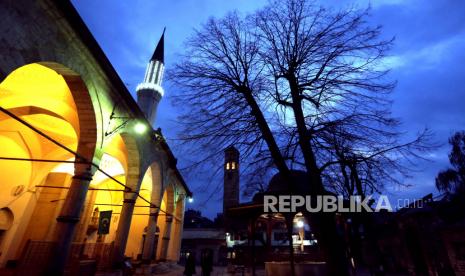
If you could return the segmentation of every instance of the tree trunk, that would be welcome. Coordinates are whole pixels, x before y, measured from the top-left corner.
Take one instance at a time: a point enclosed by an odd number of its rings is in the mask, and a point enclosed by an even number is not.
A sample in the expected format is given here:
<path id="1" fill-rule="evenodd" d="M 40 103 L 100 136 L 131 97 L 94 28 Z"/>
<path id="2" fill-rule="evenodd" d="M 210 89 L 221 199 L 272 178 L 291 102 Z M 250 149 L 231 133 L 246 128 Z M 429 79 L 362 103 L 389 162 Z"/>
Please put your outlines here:
<path id="1" fill-rule="evenodd" d="M 294 215 L 292 214 L 286 214 L 287 234 L 288 234 L 289 246 L 290 261 L 291 275 L 294 276 L 295 274 L 295 261 L 293 245 L 292 233 L 293 231 L 293 219 Z"/>
<path id="2" fill-rule="evenodd" d="M 298 82 L 294 75 L 291 73 L 288 78 L 292 99 L 292 106 L 299 136 L 299 145 L 303 154 L 307 173 L 311 182 L 310 185 L 314 185 L 312 192 L 318 195 L 324 194 L 325 192 L 322 181 L 320 171 L 316 162 L 313 150 L 311 144 L 311 138 L 308 132 L 303 111 Z M 322 213 L 318 222 L 321 224 L 321 236 L 323 240 L 323 244 L 326 248 L 327 256 L 327 262 L 330 275 L 340 276 L 349 275 L 347 268 L 347 260 L 346 262 L 344 247 L 337 232 L 336 227 L 334 214 L 326 214 Z"/>

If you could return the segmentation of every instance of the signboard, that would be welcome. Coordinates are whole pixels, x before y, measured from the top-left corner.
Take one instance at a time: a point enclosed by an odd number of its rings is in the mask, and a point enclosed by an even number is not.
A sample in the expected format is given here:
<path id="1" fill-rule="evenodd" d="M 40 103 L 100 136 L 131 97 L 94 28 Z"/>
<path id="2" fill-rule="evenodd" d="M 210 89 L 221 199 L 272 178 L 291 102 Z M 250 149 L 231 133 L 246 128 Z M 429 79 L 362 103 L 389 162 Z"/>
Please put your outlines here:
<path id="1" fill-rule="evenodd" d="M 112 211 L 101 211 L 99 216 L 99 220 L 98 233 L 100 235 L 109 233 Z"/>

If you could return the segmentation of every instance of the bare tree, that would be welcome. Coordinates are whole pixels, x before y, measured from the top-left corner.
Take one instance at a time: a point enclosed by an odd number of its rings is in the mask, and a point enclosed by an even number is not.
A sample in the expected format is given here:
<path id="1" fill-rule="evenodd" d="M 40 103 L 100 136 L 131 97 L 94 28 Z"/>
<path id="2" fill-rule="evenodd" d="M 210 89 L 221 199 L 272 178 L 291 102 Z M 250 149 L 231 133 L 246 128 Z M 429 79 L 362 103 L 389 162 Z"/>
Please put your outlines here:
<path id="1" fill-rule="evenodd" d="M 237 14 L 231 14 L 220 20 L 210 19 L 204 27 L 203 32 L 199 31 L 187 42 L 190 46 L 182 62 L 176 65 L 175 70 L 169 79 L 193 92 L 181 95 L 175 98 L 179 103 L 192 107 L 188 116 L 183 118 L 188 122 L 187 133 L 183 138 L 188 141 L 197 140 L 204 140 L 204 147 L 215 145 L 227 146 L 231 142 L 237 146 L 244 147 L 246 155 L 254 153 L 255 159 L 259 159 L 263 150 L 262 138 L 266 145 L 274 164 L 286 179 L 291 179 L 290 171 L 283 156 L 263 110 L 266 106 L 267 100 L 260 95 L 260 91 L 266 90 L 266 80 L 262 75 L 263 68 L 259 53 L 259 38 L 249 23 L 240 19 Z M 294 275 L 294 267 L 292 263 L 292 271 Z M 291 262 L 293 261 L 291 249 Z M 193 112 L 199 112 L 192 116 Z"/>
<path id="2" fill-rule="evenodd" d="M 422 154 L 431 150 L 437 146 L 431 142 L 431 132 L 425 128 L 414 140 L 402 143 L 396 139 L 390 139 L 384 142 L 379 135 L 371 136 L 365 139 L 360 138 L 356 140 L 350 139 L 351 135 L 342 135 L 342 137 L 335 136 L 336 130 L 324 138 L 328 146 L 326 158 L 326 162 L 321 168 L 322 176 L 326 183 L 325 187 L 330 190 L 344 196 L 358 195 L 364 198 L 367 194 L 382 193 L 385 184 L 394 184 L 400 186 L 408 186 L 401 180 L 411 177 L 412 170 L 416 165 L 418 160 L 427 160 Z"/>
<path id="3" fill-rule="evenodd" d="M 381 26 L 371 27 L 364 22 L 369 10 L 346 10 L 335 13 L 319 8 L 304 0 L 277 1 L 257 14 L 256 20 L 264 46 L 261 50 L 261 55 L 265 63 L 270 80 L 275 82 L 274 89 L 268 92 L 283 113 L 293 116 L 292 128 L 293 138 L 287 148 L 300 146 L 300 156 L 304 161 L 304 166 L 311 177 L 313 185 L 331 187 L 333 182 L 322 183 L 322 174 L 332 165 L 339 165 L 341 173 L 336 175 L 357 185 L 343 185 L 349 193 L 356 187 L 360 195 L 368 187 L 375 191 L 380 190 L 383 179 L 398 183 L 393 172 L 406 176 L 409 170 L 398 161 L 402 159 L 411 163 L 414 158 L 422 158 L 421 153 L 429 150 L 434 146 L 428 143 L 430 132 L 426 130 L 419 134 L 413 141 L 401 143 L 402 133 L 396 131 L 400 121 L 390 116 L 390 100 L 387 96 L 391 91 L 395 83 L 384 78 L 389 71 L 384 68 L 383 59 L 393 40 L 383 40 L 379 38 Z M 287 158 L 295 159 L 295 148 Z M 359 175 L 362 171 L 365 176 L 362 180 Z M 350 170 L 349 176 L 345 173 L 346 169 Z"/>
<path id="4" fill-rule="evenodd" d="M 447 169 L 440 172 L 439 173 L 436 178 L 436 186 L 439 191 L 445 192 L 450 195 L 456 195 L 465 194 L 465 131 L 460 131 L 462 132 L 457 132 L 449 138 L 449 143 L 452 147 L 451 151 L 449 155 L 449 160 L 452 166 L 452 168 Z"/>
<path id="5" fill-rule="evenodd" d="M 295 168 L 306 170 L 310 180 L 309 184 L 316 194 L 324 193 L 335 184 L 330 182 L 342 176 L 342 184 L 338 188 L 346 194 L 365 193 L 367 188 L 380 189 L 378 178 L 390 178 L 390 170 L 402 171 L 403 167 L 398 163 L 401 158 L 422 156 L 414 152 L 426 150 L 425 141 L 428 135 L 426 131 L 411 142 L 401 143 L 400 133 L 395 129 L 400 122 L 390 116 L 388 95 L 396 84 L 387 79 L 383 59 L 393 40 L 380 40 L 380 27 L 371 27 L 365 21 L 368 10 L 345 10 L 337 12 L 328 11 L 304 0 L 271 1 L 267 7 L 245 18 L 233 13 L 221 19 L 211 19 L 186 42 L 186 51 L 169 75 L 170 79 L 183 90 L 173 97 L 175 104 L 184 107 L 186 112 L 180 119 L 184 125 L 181 138 L 188 145 L 196 144 L 205 157 L 207 152 L 216 152 L 232 144 L 239 148 L 250 172 L 256 171 L 267 172 L 271 165 L 283 175 L 290 185 L 294 183 L 290 171 Z M 334 275 L 347 275 L 343 251 L 338 240 L 332 216 L 321 216 L 322 240 L 328 251 L 328 261 Z"/>

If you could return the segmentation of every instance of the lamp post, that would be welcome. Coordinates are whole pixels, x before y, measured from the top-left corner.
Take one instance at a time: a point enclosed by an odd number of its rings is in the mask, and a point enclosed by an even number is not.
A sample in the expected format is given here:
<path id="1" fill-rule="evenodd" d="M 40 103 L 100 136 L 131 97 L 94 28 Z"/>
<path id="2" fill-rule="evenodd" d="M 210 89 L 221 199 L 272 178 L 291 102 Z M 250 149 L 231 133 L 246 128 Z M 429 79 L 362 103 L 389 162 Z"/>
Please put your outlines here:
<path id="1" fill-rule="evenodd" d="M 301 252 L 305 251 L 304 250 L 304 225 L 305 225 L 303 221 L 302 220 L 298 220 L 296 224 L 296 225 L 299 229 L 299 236 L 301 244 L 300 245 Z"/>

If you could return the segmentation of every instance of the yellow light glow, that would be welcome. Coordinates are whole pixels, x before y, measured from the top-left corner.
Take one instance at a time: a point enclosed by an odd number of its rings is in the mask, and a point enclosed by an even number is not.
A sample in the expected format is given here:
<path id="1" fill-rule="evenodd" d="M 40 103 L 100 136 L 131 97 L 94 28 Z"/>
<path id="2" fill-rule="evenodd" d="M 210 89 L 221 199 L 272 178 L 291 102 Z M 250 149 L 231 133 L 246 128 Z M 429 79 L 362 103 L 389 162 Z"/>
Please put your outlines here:
<path id="1" fill-rule="evenodd" d="M 4 204 L 1 206 L 6 206 L 11 200 L 11 192 L 13 188 L 19 185 L 27 185 L 29 182 L 32 175 L 32 162 L 21 162 L 20 164 L 5 160 L 0 160 L 0 175 L 2 179 L 0 197 L 0 204 Z M 10 132 L 0 132 L 1 155 L 8 157 L 29 158 L 29 152 L 27 146 L 23 143 L 21 143 L 21 139 L 18 133 Z"/>
<path id="2" fill-rule="evenodd" d="M 113 177 L 118 176 L 126 174 L 125 173 L 124 169 L 121 163 L 115 158 L 107 154 L 103 154 L 100 164 L 99 168 L 106 172 L 108 174 Z M 74 163 L 61 163 L 51 171 L 56 172 L 66 173 L 74 176 L 74 167 L 75 167 Z M 94 175 L 92 179 L 91 185 L 93 186 L 98 184 L 109 178 L 106 175 L 99 171 L 97 171 Z M 72 161 L 75 159 L 73 158 L 66 160 L 68 161 Z"/>
<path id="3" fill-rule="evenodd" d="M 64 78 L 53 70 L 40 64 L 30 64 L 21 67 L 10 73 L 0 85 L 0 99 L 2 107 L 8 109 L 23 107 L 37 107 L 44 110 L 48 110 L 52 113 L 70 123 L 74 128 L 76 133 L 79 133 L 79 123 L 76 108 L 72 94 Z"/>
<path id="4" fill-rule="evenodd" d="M 60 164 L 51 170 L 52 173 L 66 173 L 72 175 L 74 175 L 74 163 L 62 163 Z M 65 161 L 74 161 L 75 158 L 74 157 L 67 160 Z"/>
<path id="5" fill-rule="evenodd" d="M 38 64 L 30 64 L 18 68 L 9 74 L 0 84 L 0 105 L 54 139 L 72 150 L 76 150 L 79 130 L 79 122 L 75 103 L 71 91 L 63 77 L 55 71 L 45 66 Z M 68 159 L 70 155 L 57 146 L 10 117 L 2 113 L 0 117 L 0 143 L 3 155 L 12 157 L 63 160 Z M 0 165 L 3 184 L 0 200 L 0 205 L 5 205 L 12 200 L 5 197 L 11 196 L 9 185 L 17 186 L 19 181 L 20 185 L 31 187 L 41 183 L 56 163 L 20 162 L 2 161 Z M 64 172 L 75 173 L 72 164 L 58 169 Z M 4 195 L 6 201 L 1 200 Z"/>
<path id="6" fill-rule="evenodd" d="M 148 129 L 147 128 L 146 124 L 139 122 L 135 124 L 134 129 L 136 133 L 141 134 L 146 133 L 144 132 Z"/>
<path id="7" fill-rule="evenodd" d="M 125 174 L 125 171 L 122 164 L 119 161 L 119 160 L 107 154 L 103 154 L 102 158 L 100 162 L 99 167 L 101 169 L 112 177 Z M 98 170 L 93 177 L 92 185 L 93 184 L 97 184 L 108 178 L 108 177 Z"/>

